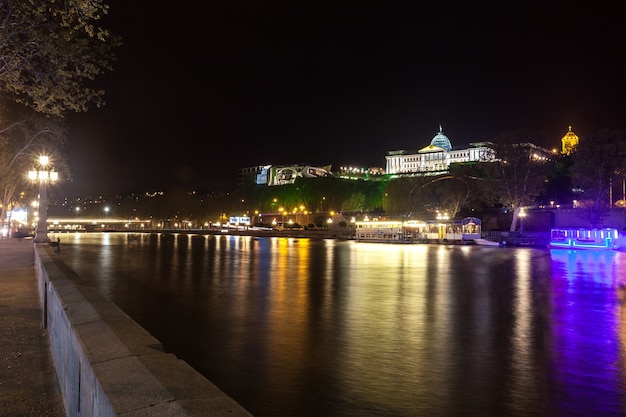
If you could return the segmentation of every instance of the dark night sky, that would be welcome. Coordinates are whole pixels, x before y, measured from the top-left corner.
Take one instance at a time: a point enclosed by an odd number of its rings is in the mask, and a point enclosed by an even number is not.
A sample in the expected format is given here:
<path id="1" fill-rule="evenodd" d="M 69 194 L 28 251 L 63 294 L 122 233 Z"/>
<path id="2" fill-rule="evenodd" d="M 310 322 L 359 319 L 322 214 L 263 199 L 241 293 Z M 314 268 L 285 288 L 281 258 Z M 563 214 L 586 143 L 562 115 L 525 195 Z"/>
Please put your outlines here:
<path id="1" fill-rule="evenodd" d="M 385 154 L 391 150 L 415 150 L 427 145 L 441 125 L 454 146 L 465 146 L 471 142 L 489 140 L 502 131 L 525 127 L 545 134 L 549 141 L 542 146 L 557 147 L 569 124 L 580 137 L 605 128 L 624 129 L 626 118 L 624 53 L 626 49 L 620 14 L 616 11 L 575 10 L 544 5 L 531 7 L 531 2 L 504 2 L 488 7 L 440 2 L 437 10 L 423 2 L 368 1 L 356 2 L 225 2 L 193 8 L 186 2 L 167 7 L 153 6 L 159 2 L 110 0 L 111 12 L 105 24 L 125 39 L 113 72 L 100 80 L 107 92 L 106 108 L 71 117 L 70 162 L 75 179 L 67 190 L 90 194 L 178 188 L 205 189 L 222 183 L 233 184 L 241 167 L 265 164 L 300 163 L 332 166 L 335 172 L 341 165 L 385 166 Z"/>

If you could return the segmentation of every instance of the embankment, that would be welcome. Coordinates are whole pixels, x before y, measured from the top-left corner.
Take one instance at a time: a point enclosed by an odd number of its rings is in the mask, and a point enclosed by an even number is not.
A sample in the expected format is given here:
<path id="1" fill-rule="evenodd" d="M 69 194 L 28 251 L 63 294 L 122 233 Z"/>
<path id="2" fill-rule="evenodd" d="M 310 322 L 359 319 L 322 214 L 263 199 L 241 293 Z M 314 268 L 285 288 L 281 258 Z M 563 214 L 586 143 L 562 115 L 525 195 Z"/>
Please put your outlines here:
<path id="1" fill-rule="evenodd" d="M 82 284 L 81 279 L 64 265 L 48 245 L 36 244 L 35 249 L 35 265 L 39 281 L 41 304 L 43 308 L 43 325 L 49 335 L 51 351 L 68 417 L 115 416 L 137 417 L 141 416 L 160 417 L 183 416 L 214 416 L 251 417 L 250 413 L 186 363 L 173 355 L 165 352 L 160 342 L 113 304 L 109 302 L 94 288 Z"/>

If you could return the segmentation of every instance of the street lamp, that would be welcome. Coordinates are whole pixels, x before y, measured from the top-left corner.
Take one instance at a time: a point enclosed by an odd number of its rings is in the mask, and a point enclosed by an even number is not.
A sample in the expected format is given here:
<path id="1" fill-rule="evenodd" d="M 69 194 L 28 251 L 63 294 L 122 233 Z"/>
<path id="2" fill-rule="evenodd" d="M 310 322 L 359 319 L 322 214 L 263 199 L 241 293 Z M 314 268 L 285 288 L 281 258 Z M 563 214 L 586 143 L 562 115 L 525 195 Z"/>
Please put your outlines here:
<path id="1" fill-rule="evenodd" d="M 448 212 L 441 213 L 437 212 L 438 228 L 438 239 L 442 240 L 447 238 L 447 229 L 449 217 L 447 213 Z"/>
<path id="2" fill-rule="evenodd" d="M 58 178 L 58 173 L 53 168 L 48 168 L 49 160 L 48 156 L 43 155 L 39 157 L 38 166 L 29 171 L 28 175 L 30 180 L 39 182 L 39 195 L 38 216 L 38 220 L 34 239 L 34 243 L 46 243 L 50 242 L 47 229 L 47 184 L 50 182 L 55 182 Z"/>
<path id="3" fill-rule="evenodd" d="M 527 214 L 522 207 L 519 212 L 520 224 L 520 234 L 524 233 L 524 220 L 527 215 Z"/>

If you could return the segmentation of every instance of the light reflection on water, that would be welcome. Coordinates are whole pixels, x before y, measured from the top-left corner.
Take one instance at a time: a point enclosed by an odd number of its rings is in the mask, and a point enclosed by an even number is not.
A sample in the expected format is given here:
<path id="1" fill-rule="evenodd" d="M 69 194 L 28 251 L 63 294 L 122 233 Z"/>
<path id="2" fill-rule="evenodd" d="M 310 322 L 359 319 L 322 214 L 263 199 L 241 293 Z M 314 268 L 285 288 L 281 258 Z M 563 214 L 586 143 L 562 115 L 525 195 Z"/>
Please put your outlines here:
<path id="1" fill-rule="evenodd" d="M 466 246 L 365 244 L 348 241 L 220 236 L 93 234 L 62 235 L 61 258 L 155 336 L 171 351 L 191 364 L 258 417 L 269 416 L 528 416 L 625 415 L 624 364 L 626 325 L 619 279 L 626 276 L 626 253 L 612 252 L 598 254 L 537 249 Z"/>
<path id="2" fill-rule="evenodd" d="M 623 289 L 620 284 L 620 279 L 626 279 L 626 253 L 610 251 L 587 251 L 551 250 L 553 270 L 552 311 L 552 327 L 553 377 L 555 381 L 553 388 L 559 395 L 555 397 L 558 401 L 562 398 L 567 400 L 555 405 L 561 409 L 570 410 L 587 415 L 609 415 L 624 407 L 624 338 L 626 326 L 624 320 Z M 614 390 L 615 386 L 622 386 L 621 390 Z"/>

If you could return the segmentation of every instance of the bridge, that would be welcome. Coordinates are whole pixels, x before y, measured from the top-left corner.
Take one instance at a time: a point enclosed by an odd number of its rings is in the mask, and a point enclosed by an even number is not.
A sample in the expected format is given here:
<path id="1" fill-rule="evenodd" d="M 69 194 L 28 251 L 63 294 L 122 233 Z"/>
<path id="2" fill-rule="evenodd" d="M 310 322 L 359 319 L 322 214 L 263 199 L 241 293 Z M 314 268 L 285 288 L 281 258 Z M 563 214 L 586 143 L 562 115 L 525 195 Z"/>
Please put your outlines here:
<path id="1" fill-rule="evenodd" d="M 47 222 L 49 232 L 93 231 L 115 231 L 130 230 L 134 231 L 143 230 L 150 230 L 154 229 L 154 219 L 137 219 L 95 218 L 82 218 L 76 217 L 72 218 L 48 217 Z"/>

